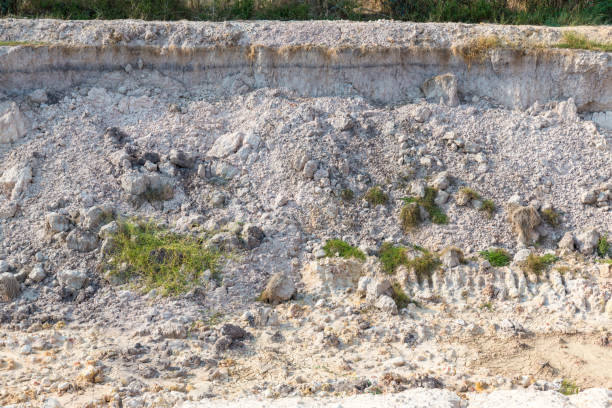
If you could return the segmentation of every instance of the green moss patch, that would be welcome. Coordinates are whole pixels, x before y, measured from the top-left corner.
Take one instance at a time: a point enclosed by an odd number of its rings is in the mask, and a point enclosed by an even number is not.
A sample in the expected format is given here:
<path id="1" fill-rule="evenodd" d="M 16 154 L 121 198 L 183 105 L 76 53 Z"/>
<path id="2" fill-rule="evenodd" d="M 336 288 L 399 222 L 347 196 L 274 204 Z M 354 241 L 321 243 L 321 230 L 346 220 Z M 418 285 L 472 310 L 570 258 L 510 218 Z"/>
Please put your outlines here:
<path id="1" fill-rule="evenodd" d="M 366 258 L 365 254 L 357 248 L 352 246 L 344 241 L 337 239 L 331 239 L 333 240 L 328 240 L 323 248 L 327 257 L 340 257 L 348 259 L 349 258 L 356 258 L 361 260 L 365 260 Z"/>

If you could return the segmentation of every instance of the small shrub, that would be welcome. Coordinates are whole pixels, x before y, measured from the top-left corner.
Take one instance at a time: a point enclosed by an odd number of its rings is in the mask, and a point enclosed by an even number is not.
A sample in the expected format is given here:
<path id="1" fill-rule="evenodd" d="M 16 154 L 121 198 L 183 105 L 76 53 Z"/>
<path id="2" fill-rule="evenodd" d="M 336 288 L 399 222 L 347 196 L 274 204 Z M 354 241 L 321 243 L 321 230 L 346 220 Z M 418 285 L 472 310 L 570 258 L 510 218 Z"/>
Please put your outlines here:
<path id="1" fill-rule="evenodd" d="M 489 311 L 493 311 L 493 306 L 491 302 L 489 301 L 490 302 L 486 302 L 480 305 L 480 309 L 482 310 L 487 309 Z"/>
<path id="2" fill-rule="evenodd" d="M 327 257 L 334 257 L 336 256 L 348 259 L 351 258 L 356 258 L 361 260 L 365 260 L 366 258 L 365 254 L 360 250 L 352 246 L 344 241 L 337 239 L 331 239 L 333 240 L 328 240 L 323 248 L 325 252 Z"/>
<path id="3" fill-rule="evenodd" d="M 488 215 L 489 218 L 492 218 L 494 213 L 495 213 L 496 207 L 493 201 L 489 199 L 485 199 L 482 204 L 481 211 L 485 211 Z"/>
<path id="4" fill-rule="evenodd" d="M 608 254 L 612 254 L 610 250 L 611 250 L 610 243 L 609 243 L 607 234 L 603 235 L 599 239 L 597 247 L 597 253 L 601 258 L 608 256 Z"/>
<path id="5" fill-rule="evenodd" d="M 477 200 L 481 198 L 480 194 L 473 189 L 468 187 L 464 187 L 459 190 L 459 193 L 467 197 L 471 200 Z"/>
<path id="6" fill-rule="evenodd" d="M 392 297 L 396 304 L 398 310 L 405 308 L 411 301 L 409 297 L 401 287 L 399 283 L 393 283 L 392 288 Z"/>
<path id="7" fill-rule="evenodd" d="M 415 228 L 421 223 L 420 211 L 418 203 L 410 203 L 404 205 L 401 210 L 400 215 L 400 220 L 403 231 L 406 233 Z"/>
<path id="8" fill-rule="evenodd" d="M 407 205 L 403 208 L 405 208 L 409 205 L 417 204 L 423 207 L 428 213 L 433 223 L 438 224 L 446 224 L 448 221 L 448 217 L 442 210 L 442 209 L 435 204 L 435 199 L 437 194 L 437 190 L 433 188 L 427 187 L 425 191 L 425 195 L 423 198 L 413 197 L 406 197 L 402 199 Z M 401 215 L 402 226 L 404 227 L 404 215 Z M 411 209 L 409 210 L 418 212 L 418 205 L 416 209 Z M 413 225 L 414 226 L 418 225 L 421 222 L 419 214 L 419 222 Z M 412 227 L 408 229 L 414 228 Z"/>
<path id="9" fill-rule="evenodd" d="M 537 275 L 538 276 L 547 269 L 547 267 L 557 261 L 558 259 L 555 255 L 551 254 L 547 254 L 539 256 L 533 253 L 529 255 L 524 264 L 527 270 Z"/>
<path id="10" fill-rule="evenodd" d="M 572 382 L 567 380 L 563 380 L 559 390 L 560 393 L 567 396 L 579 393 L 580 389 L 577 385 Z"/>
<path id="11" fill-rule="evenodd" d="M 510 256 L 506 250 L 500 249 L 489 249 L 491 250 L 481 251 L 480 254 L 484 259 L 488 260 L 491 265 L 497 267 L 501 267 L 509 265 L 510 261 Z"/>
<path id="12" fill-rule="evenodd" d="M 366 192 L 364 198 L 369 204 L 374 206 L 387 204 L 388 200 L 388 196 L 384 193 L 380 187 L 373 187 Z"/>
<path id="13" fill-rule="evenodd" d="M 342 189 L 340 193 L 340 197 L 345 201 L 349 201 L 353 200 L 354 196 L 354 192 L 350 189 Z"/>
<path id="14" fill-rule="evenodd" d="M 412 268 L 415 272 L 417 276 L 419 283 L 423 282 L 424 278 L 430 279 L 433 272 L 440 264 L 441 266 L 441 261 L 435 255 L 428 251 L 424 251 L 422 256 L 407 261 L 406 265 Z"/>
<path id="15" fill-rule="evenodd" d="M 137 222 L 124 222 L 120 224 L 119 232 L 113 236 L 114 244 L 114 251 L 110 254 L 109 263 L 111 275 L 120 275 L 128 278 L 140 278 L 146 290 L 157 288 L 161 289 L 164 295 L 173 295 L 185 292 L 199 284 L 202 273 L 206 270 L 210 270 L 213 277 L 219 279 L 219 264 L 222 254 L 205 248 L 203 244 L 203 239 L 172 233 L 149 223 Z"/>
<path id="16" fill-rule="evenodd" d="M 379 257 L 383 267 L 383 271 L 388 274 L 394 274 L 397 268 L 401 265 L 406 264 L 407 261 L 406 250 L 405 248 L 393 246 L 391 243 L 386 242 L 382 244 L 379 254 Z"/>
<path id="17" fill-rule="evenodd" d="M 553 227 L 557 227 L 560 223 L 560 214 L 550 207 L 549 209 L 545 209 L 541 211 L 542 215 L 542 217 L 545 221 L 546 222 Z"/>

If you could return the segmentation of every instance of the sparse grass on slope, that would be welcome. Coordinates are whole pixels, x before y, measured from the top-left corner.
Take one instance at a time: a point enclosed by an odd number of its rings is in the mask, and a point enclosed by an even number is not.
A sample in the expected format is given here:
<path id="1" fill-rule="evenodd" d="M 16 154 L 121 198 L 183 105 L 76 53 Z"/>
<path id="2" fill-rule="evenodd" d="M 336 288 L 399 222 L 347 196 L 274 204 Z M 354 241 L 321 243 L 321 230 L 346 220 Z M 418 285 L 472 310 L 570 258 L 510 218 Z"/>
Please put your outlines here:
<path id="1" fill-rule="evenodd" d="M 327 257 L 332 257 L 336 256 L 348 259 L 351 258 L 356 258 L 361 260 L 365 260 L 366 258 L 365 254 L 359 249 L 352 246 L 344 241 L 337 239 L 331 239 L 333 240 L 328 240 L 323 248 L 325 252 Z"/>
<path id="2" fill-rule="evenodd" d="M 563 41 L 556 45 L 558 48 L 577 49 L 582 49 L 586 50 L 599 51 L 612 52 L 612 42 L 602 43 L 590 40 L 584 35 L 577 33 L 573 31 L 567 31 L 563 33 Z"/>
<path id="3" fill-rule="evenodd" d="M 176 234 L 147 223 L 124 222 L 114 237 L 114 250 L 108 260 L 112 274 L 118 275 L 129 280 L 136 278 L 140 280 L 145 290 L 160 289 L 164 295 L 176 295 L 187 291 L 200 284 L 200 279 L 204 271 L 210 270 L 213 278 L 219 278 L 219 264 L 222 254 L 204 248 L 202 240 L 194 237 Z"/>

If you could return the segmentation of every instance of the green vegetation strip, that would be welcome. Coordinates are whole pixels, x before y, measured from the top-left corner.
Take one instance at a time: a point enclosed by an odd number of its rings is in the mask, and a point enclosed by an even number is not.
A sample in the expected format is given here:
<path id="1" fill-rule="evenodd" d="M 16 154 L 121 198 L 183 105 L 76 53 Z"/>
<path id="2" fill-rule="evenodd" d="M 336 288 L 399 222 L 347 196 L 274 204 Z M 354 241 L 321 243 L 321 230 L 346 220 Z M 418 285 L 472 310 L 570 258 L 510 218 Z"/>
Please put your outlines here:
<path id="1" fill-rule="evenodd" d="M 509 265 L 510 261 L 510 256 L 506 250 L 500 249 L 489 249 L 491 250 L 481 251 L 480 254 L 484 259 L 488 260 L 491 265 L 495 267 L 501 267 Z"/>
<path id="2" fill-rule="evenodd" d="M 223 254 L 204 248 L 202 239 L 173 233 L 148 223 L 125 222 L 121 224 L 119 232 L 112 237 L 114 248 L 108 262 L 111 274 L 116 275 L 128 280 L 136 278 L 143 284 L 145 290 L 158 289 L 165 295 L 176 295 L 187 291 L 201 284 L 200 279 L 204 271 L 210 270 L 214 279 L 220 279 L 219 264 Z"/>
<path id="3" fill-rule="evenodd" d="M 576 49 L 580 49 L 596 51 L 612 52 L 612 42 L 602 43 L 590 40 L 584 35 L 572 31 L 568 31 L 563 33 L 563 41 L 555 46 L 559 48 Z M 612 6 L 610 6 L 610 11 L 612 14 Z"/>
<path id="4" fill-rule="evenodd" d="M 448 224 L 448 216 L 435 203 L 435 199 L 437 194 L 437 190 L 433 188 L 427 187 L 423 198 L 415 197 L 406 197 L 401 199 L 406 203 L 402 209 L 400 215 L 400 221 L 405 232 L 417 226 L 421 223 L 418 206 L 413 204 L 417 204 L 423 207 L 428 213 L 433 223 L 438 224 Z"/>
<path id="5" fill-rule="evenodd" d="M 429 251 L 423 249 L 419 249 L 422 253 L 422 255 L 409 260 L 406 253 L 406 248 L 391 245 L 391 243 L 385 242 L 380 249 L 379 256 L 384 272 L 391 275 L 395 273 L 397 268 L 402 265 L 412 269 L 415 273 L 419 282 L 421 282 L 425 279 L 430 279 L 433 272 L 437 267 L 441 265 L 441 262 L 437 256 Z"/>
<path id="6" fill-rule="evenodd" d="M 323 248 L 327 257 L 340 257 L 348 259 L 349 258 L 356 258 L 361 260 L 365 260 L 366 258 L 365 254 L 360 250 L 352 246 L 344 241 L 337 239 L 331 239 L 333 240 L 328 240 Z"/>
<path id="7" fill-rule="evenodd" d="M 451 22 L 546 25 L 556 26 L 612 24 L 612 3 L 608 0 L 518 0 L 510 2 L 506 0 L 383 0 L 376 2 L 365 0 L 270 0 L 266 1 L 246 0 L 212 0 L 208 1 L 156 0 L 0 0 L 0 16 L 41 17 L 68 19 L 116 19 L 179 20 L 183 19 L 200 21 L 255 20 L 267 19 L 272 20 L 355 20 L 359 21 L 385 19 L 420 22 Z"/>

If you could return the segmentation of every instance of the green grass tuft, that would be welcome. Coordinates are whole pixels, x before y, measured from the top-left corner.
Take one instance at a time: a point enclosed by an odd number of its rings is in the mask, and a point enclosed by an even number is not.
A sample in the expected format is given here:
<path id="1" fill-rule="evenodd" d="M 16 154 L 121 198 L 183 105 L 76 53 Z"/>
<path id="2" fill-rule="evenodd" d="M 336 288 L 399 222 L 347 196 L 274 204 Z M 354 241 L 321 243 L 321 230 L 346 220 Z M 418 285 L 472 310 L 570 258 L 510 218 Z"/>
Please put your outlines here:
<path id="1" fill-rule="evenodd" d="M 542 215 L 542 217 L 547 223 L 553 227 L 556 227 L 560 225 L 560 214 L 556 211 L 554 209 L 550 208 L 551 209 L 546 209 L 541 211 Z"/>
<path id="2" fill-rule="evenodd" d="M 135 278 L 140 280 L 146 291 L 156 288 L 161 290 L 163 295 L 175 295 L 183 293 L 200 284 L 200 279 L 204 270 L 210 270 L 214 279 L 220 280 L 220 262 L 222 254 L 204 248 L 202 239 L 173 233 L 148 223 L 140 222 L 122 222 L 118 233 L 112 237 L 114 244 L 114 250 L 110 255 L 108 263 L 111 268 L 110 273 L 121 276 L 129 280 Z"/>
<path id="3" fill-rule="evenodd" d="M 405 232 L 406 230 L 405 224 L 411 229 L 421 223 L 420 216 L 414 212 L 418 211 L 418 207 L 415 209 L 407 206 L 415 204 L 422 206 L 428 213 L 433 223 L 438 224 L 448 224 L 448 217 L 442 210 L 442 209 L 435 204 L 435 199 L 437 194 L 437 190 L 433 188 L 427 187 L 425 191 L 425 195 L 423 198 L 411 197 L 405 197 L 401 199 L 406 203 L 399 217 Z M 415 213 L 418 217 L 418 222 L 416 222 Z M 404 209 L 406 209 L 406 213 L 404 215 Z M 406 224 L 405 221 L 405 216 L 406 218 Z"/>
<path id="4" fill-rule="evenodd" d="M 384 193 L 380 187 L 373 187 L 366 192 L 364 198 L 369 204 L 373 206 L 382 205 L 386 204 L 388 201 L 388 196 Z"/>
<path id="5" fill-rule="evenodd" d="M 406 233 L 415 228 L 418 227 L 421 222 L 420 211 L 418 203 L 408 203 L 403 206 L 400 213 L 400 220 L 403 231 Z"/>
<path id="6" fill-rule="evenodd" d="M 459 189 L 459 193 L 466 196 L 467 197 L 471 200 L 477 200 L 481 198 L 481 196 L 478 192 L 473 189 L 469 187 L 461 187 L 463 188 Z"/>
<path id="7" fill-rule="evenodd" d="M 481 211 L 485 211 L 490 219 L 491 218 L 492 218 L 496 210 L 496 207 L 493 201 L 489 199 L 485 199 L 482 203 Z"/>
<path id="8" fill-rule="evenodd" d="M 525 268 L 530 272 L 534 273 L 538 276 L 542 274 L 549 266 L 556 262 L 559 258 L 552 254 L 547 254 L 540 256 L 532 253 L 528 257 L 524 263 Z"/>
<path id="9" fill-rule="evenodd" d="M 354 196 L 354 192 L 350 189 L 346 188 L 348 189 L 345 189 L 341 190 L 340 195 L 341 199 L 345 201 L 349 201 L 353 200 Z"/>
<path id="10" fill-rule="evenodd" d="M 607 234 L 603 235 L 599 239 L 597 247 L 597 254 L 601 257 L 603 258 L 612 254 L 610 243 L 609 243 Z"/>
<path id="11" fill-rule="evenodd" d="M 559 394 L 560 393 L 567 396 L 577 394 L 579 393 L 580 389 L 576 384 L 572 382 L 567 380 L 563 380 L 559 390 Z"/>
<path id="12" fill-rule="evenodd" d="M 421 305 L 416 301 L 412 300 L 405 292 L 402 288 L 400 284 L 396 282 L 392 286 L 392 297 L 395 302 L 398 309 L 399 310 L 407 307 L 409 303 L 415 304 L 418 308 Z"/>
<path id="13" fill-rule="evenodd" d="M 584 35 L 577 33 L 573 31 L 567 31 L 563 33 L 563 41 L 555 46 L 559 48 L 576 49 L 580 49 L 596 51 L 612 52 L 612 42 L 602 43 L 590 40 Z"/>
<path id="14" fill-rule="evenodd" d="M 506 250 L 500 249 L 489 249 L 491 250 L 481 251 L 480 254 L 484 259 L 488 260 L 491 265 L 497 267 L 501 267 L 509 265 L 510 261 L 510 256 Z"/>
<path id="15" fill-rule="evenodd" d="M 334 257 L 336 256 L 348 259 L 351 258 L 356 258 L 361 260 L 365 260 L 366 258 L 365 254 L 360 250 L 352 246 L 344 241 L 337 239 L 331 239 L 333 240 L 328 240 L 323 248 L 325 252 L 327 257 Z"/>
<path id="16" fill-rule="evenodd" d="M 392 245 L 391 243 L 386 242 L 383 243 L 379 253 L 379 257 L 381 261 L 383 267 L 383 271 L 388 274 L 394 274 L 397 268 L 401 265 L 406 264 L 407 260 L 406 249 L 402 247 L 397 247 Z"/>

